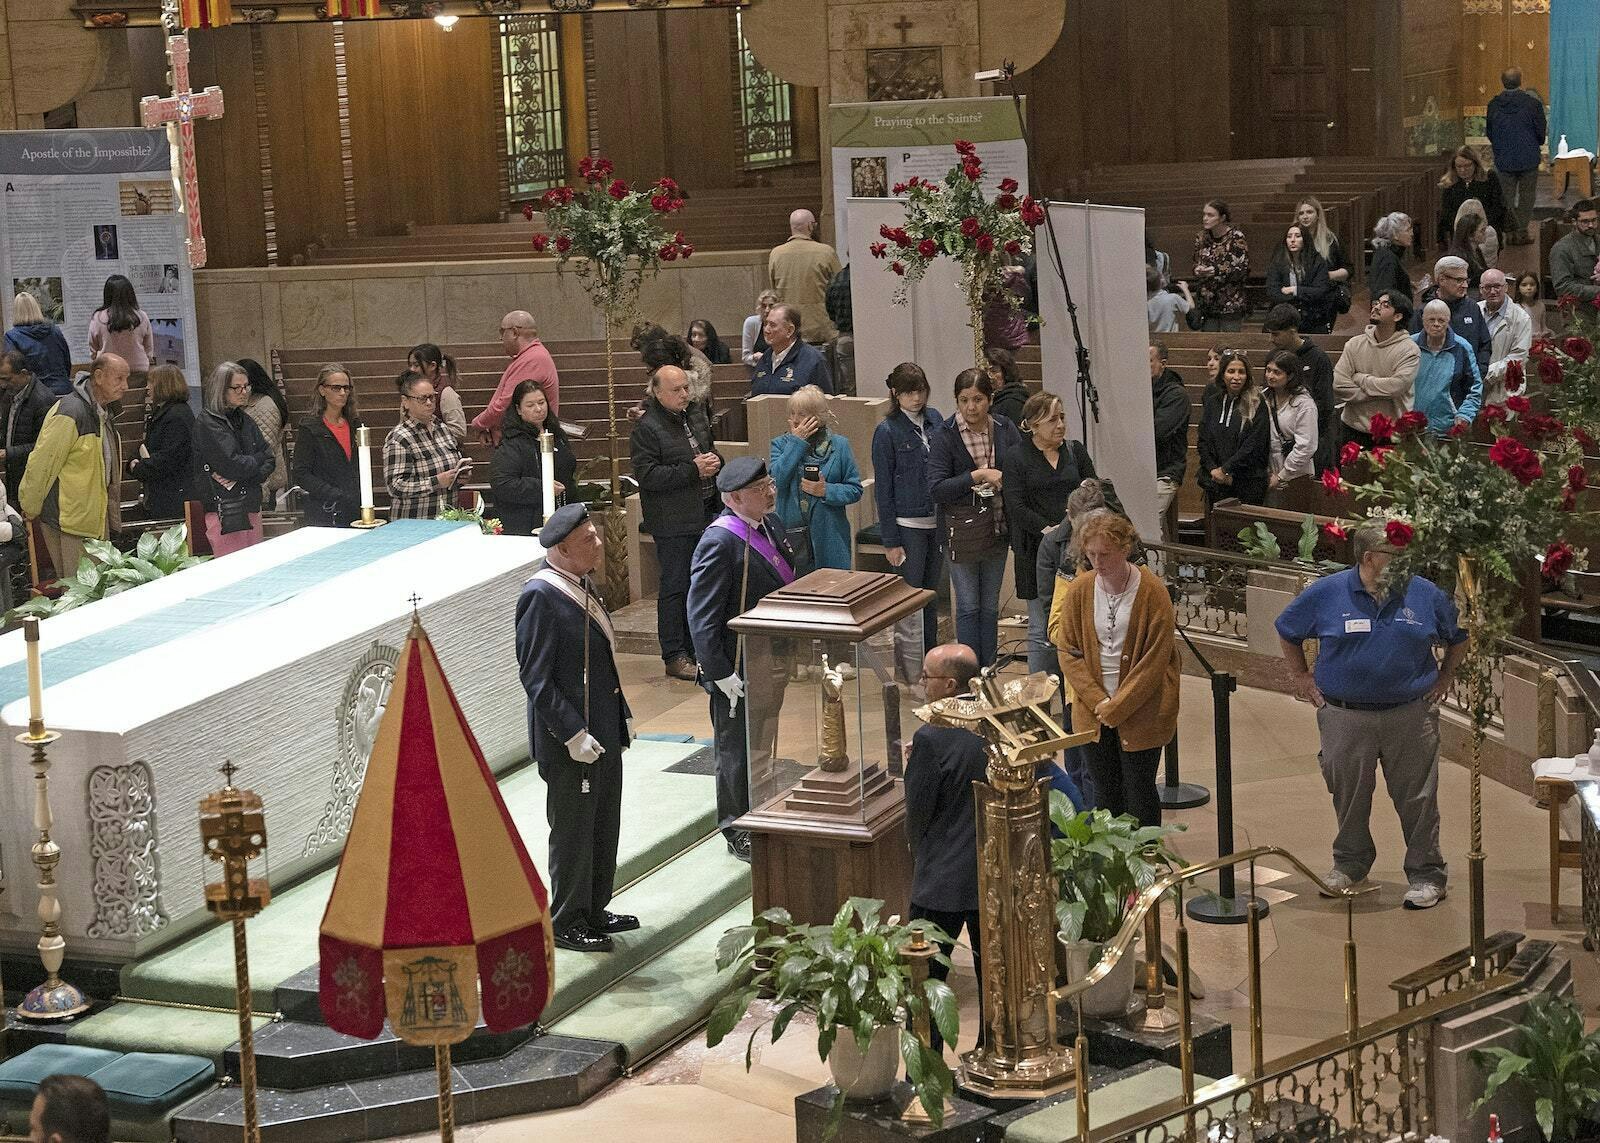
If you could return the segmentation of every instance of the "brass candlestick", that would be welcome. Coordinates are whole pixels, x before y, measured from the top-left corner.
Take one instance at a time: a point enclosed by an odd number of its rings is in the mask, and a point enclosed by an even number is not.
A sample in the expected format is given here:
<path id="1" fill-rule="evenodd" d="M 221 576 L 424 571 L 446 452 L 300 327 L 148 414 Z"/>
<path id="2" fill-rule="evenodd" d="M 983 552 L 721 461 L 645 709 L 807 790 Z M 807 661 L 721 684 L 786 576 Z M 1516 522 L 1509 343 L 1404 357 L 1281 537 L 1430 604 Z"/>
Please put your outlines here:
<path id="1" fill-rule="evenodd" d="M 924 995 L 923 985 L 929 978 L 932 959 L 938 950 L 937 946 L 927 940 L 923 928 L 913 924 L 910 941 L 899 949 L 900 958 L 907 966 L 912 982 L 912 991 L 918 995 Z M 931 1123 L 931 1118 L 914 1089 L 908 1103 L 901 1115 L 903 1121 L 920 1124 Z M 912 1032 L 924 1046 L 931 1046 L 931 1015 L 925 1008 L 923 1013 L 913 1018 Z M 953 1110 L 949 1101 L 945 1099 L 943 1107 L 947 1115 Z"/>
<path id="2" fill-rule="evenodd" d="M 356 429 L 356 440 L 358 456 L 358 474 L 360 483 L 361 507 L 361 518 L 350 526 L 363 529 L 371 529 L 384 525 L 387 521 L 376 518 L 375 514 L 372 469 L 370 430 L 368 426 L 363 425 Z"/>
<path id="3" fill-rule="evenodd" d="M 71 1019 L 88 1010 L 89 1003 L 81 990 L 62 979 L 59 972 L 65 957 L 66 943 L 60 932 L 61 911 L 54 872 L 60 860 L 60 849 L 51 836 L 53 820 L 49 794 L 49 746 L 60 738 L 59 734 L 46 728 L 42 715 L 42 674 L 40 658 L 38 618 L 32 616 L 24 621 L 30 706 L 28 730 L 15 739 L 30 750 L 35 782 L 34 824 L 39 835 L 30 852 L 38 873 L 40 936 L 37 946 L 47 978 L 24 997 L 16 1012 L 22 1019 L 45 1022 Z"/>
<path id="4" fill-rule="evenodd" d="M 251 999 L 245 920 L 258 914 L 270 901 L 270 887 L 265 877 L 251 877 L 250 864 L 265 852 L 267 839 L 261 798 L 254 791 L 237 789 L 231 782 L 236 769 L 230 760 L 219 769 L 227 783 L 222 790 L 206 795 L 199 803 L 202 846 L 207 858 L 222 864 L 223 880 L 205 885 L 206 906 L 213 914 L 231 921 L 233 930 L 240 1055 L 240 1083 L 243 1099 L 244 1137 L 247 1143 L 260 1143 Z"/>

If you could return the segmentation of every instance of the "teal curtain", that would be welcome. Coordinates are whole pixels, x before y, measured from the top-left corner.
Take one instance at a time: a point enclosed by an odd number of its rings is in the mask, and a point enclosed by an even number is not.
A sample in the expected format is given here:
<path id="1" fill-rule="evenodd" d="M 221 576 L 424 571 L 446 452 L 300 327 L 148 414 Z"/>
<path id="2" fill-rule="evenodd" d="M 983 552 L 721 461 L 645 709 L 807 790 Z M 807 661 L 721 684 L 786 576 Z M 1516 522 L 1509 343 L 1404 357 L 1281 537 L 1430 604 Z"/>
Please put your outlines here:
<path id="1" fill-rule="evenodd" d="M 1600 117 L 1600 3 L 1595 0 L 1552 0 L 1550 14 L 1550 45 L 1549 152 L 1554 157 L 1561 134 L 1566 134 L 1570 148 L 1598 152 L 1597 121 Z"/>

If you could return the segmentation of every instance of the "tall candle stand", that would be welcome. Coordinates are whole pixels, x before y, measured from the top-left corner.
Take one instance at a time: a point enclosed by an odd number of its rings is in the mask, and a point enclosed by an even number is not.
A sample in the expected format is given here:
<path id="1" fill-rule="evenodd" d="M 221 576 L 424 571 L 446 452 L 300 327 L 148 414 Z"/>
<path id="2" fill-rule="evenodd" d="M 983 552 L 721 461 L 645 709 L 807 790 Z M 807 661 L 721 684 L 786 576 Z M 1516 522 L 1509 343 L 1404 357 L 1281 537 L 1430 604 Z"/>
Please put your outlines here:
<path id="1" fill-rule="evenodd" d="M 54 872 L 60 860 L 60 849 L 50 836 L 53 820 L 49 796 L 49 768 L 48 747 L 61 736 L 46 728 L 42 715 L 42 676 L 39 651 L 39 620 L 32 616 L 24 621 L 30 704 L 28 730 L 15 739 L 30 750 L 35 782 L 34 824 L 39 834 L 30 854 L 38 873 L 40 936 L 37 947 L 47 978 L 27 994 L 16 1010 L 21 1019 L 43 1022 L 69 1020 L 88 1010 L 89 1003 L 81 990 L 61 978 L 60 969 L 65 958 L 66 943 L 59 928 L 61 911 Z"/>
<path id="2" fill-rule="evenodd" d="M 361 518 L 351 526 L 363 529 L 373 529 L 388 522 L 375 516 L 370 429 L 365 424 L 356 429 L 356 439 L 358 454 L 358 472 L 360 484 Z"/>

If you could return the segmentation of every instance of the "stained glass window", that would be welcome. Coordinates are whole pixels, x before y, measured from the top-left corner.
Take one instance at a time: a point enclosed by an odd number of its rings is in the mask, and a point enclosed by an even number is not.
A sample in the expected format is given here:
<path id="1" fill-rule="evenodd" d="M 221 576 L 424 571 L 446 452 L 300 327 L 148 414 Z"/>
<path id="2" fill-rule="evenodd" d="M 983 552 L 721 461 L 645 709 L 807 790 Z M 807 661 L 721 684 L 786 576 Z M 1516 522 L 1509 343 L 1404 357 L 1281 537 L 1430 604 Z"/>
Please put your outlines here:
<path id="1" fill-rule="evenodd" d="M 740 134 L 743 165 L 748 169 L 793 162 L 795 153 L 795 136 L 793 106 L 793 88 L 768 71 L 758 62 L 743 33 L 741 12 L 735 11 L 738 84 L 741 117 Z"/>
<path id="2" fill-rule="evenodd" d="M 511 201 L 523 201 L 565 181 L 567 173 L 566 128 L 562 95 L 560 41 L 557 16 L 544 14 L 501 16 L 500 22 L 508 188 Z"/>

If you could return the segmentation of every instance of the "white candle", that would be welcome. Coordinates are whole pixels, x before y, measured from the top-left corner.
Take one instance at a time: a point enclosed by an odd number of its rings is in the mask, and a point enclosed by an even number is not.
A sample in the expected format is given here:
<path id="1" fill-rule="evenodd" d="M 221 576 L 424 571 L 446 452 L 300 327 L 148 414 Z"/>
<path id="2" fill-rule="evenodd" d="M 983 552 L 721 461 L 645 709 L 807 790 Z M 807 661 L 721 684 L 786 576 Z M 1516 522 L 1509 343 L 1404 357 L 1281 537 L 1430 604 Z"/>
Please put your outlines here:
<path id="1" fill-rule="evenodd" d="M 556 503 L 553 436 L 549 431 L 541 431 L 539 436 L 541 457 L 542 512 L 544 518 L 547 522 L 556 509 Z"/>
<path id="2" fill-rule="evenodd" d="M 37 617 L 30 617 L 24 620 L 24 626 L 27 660 L 27 673 L 29 704 L 30 733 L 42 725 L 42 674 L 40 658 L 39 629 L 39 621 Z"/>
<path id="3" fill-rule="evenodd" d="M 373 507 L 374 503 L 371 458 L 370 429 L 364 425 L 357 430 L 358 453 L 359 452 L 358 464 L 360 485 L 361 507 L 366 508 Z"/>

